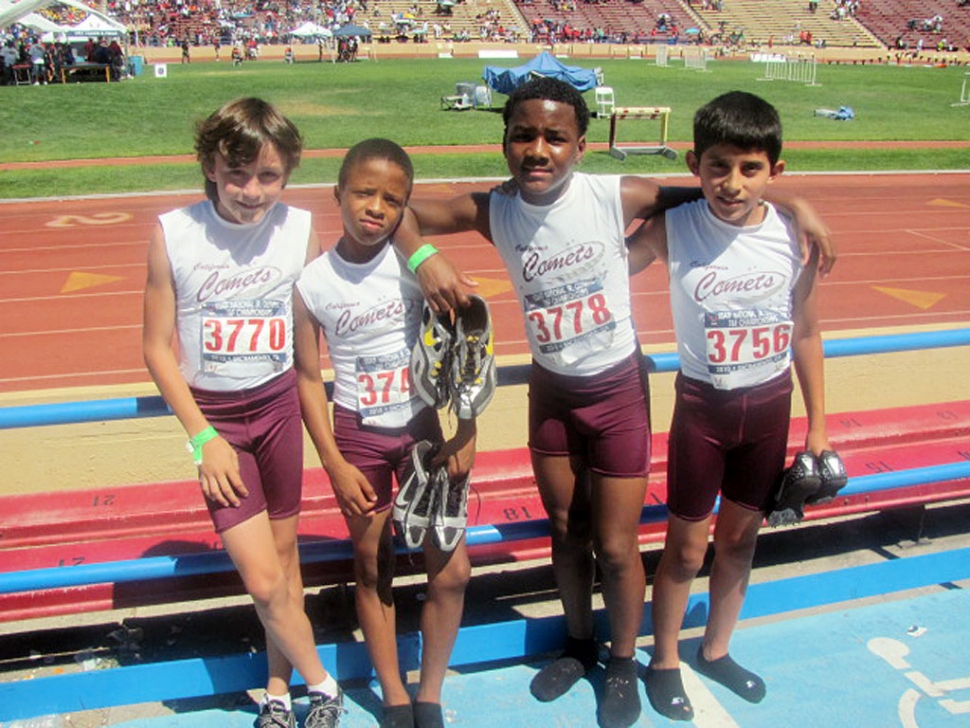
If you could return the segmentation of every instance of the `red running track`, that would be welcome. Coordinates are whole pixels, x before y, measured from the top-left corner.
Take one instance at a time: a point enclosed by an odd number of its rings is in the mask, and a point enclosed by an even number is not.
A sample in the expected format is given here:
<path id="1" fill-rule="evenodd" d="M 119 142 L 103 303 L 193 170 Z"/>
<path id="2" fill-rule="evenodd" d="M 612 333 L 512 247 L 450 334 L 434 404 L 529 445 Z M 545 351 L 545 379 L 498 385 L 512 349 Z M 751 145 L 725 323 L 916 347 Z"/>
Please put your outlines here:
<path id="1" fill-rule="evenodd" d="M 141 303 L 148 235 L 159 213 L 198 199 L 196 195 L 160 195 L 0 203 L 0 393 L 64 387 L 149 382 L 140 353 Z M 967 323 L 970 315 L 970 173 L 839 175 L 785 176 L 776 186 L 798 191 L 815 204 L 835 234 L 841 255 L 835 272 L 821 284 L 821 312 L 824 332 L 851 331 L 877 327 Z M 497 254 L 475 234 L 437 240 L 472 275 L 481 281 L 479 292 L 491 302 L 499 356 L 527 352 L 520 314 Z M 665 276 L 660 266 L 653 266 L 634 280 L 634 310 L 642 344 L 673 344 Z M 287 190 L 286 202 L 312 210 L 323 247 L 331 246 L 339 233 L 339 216 L 330 188 Z M 486 189 L 490 184 L 441 183 L 417 185 L 415 196 L 453 195 L 472 189 Z M 671 183 L 689 183 L 686 177 Z"/>

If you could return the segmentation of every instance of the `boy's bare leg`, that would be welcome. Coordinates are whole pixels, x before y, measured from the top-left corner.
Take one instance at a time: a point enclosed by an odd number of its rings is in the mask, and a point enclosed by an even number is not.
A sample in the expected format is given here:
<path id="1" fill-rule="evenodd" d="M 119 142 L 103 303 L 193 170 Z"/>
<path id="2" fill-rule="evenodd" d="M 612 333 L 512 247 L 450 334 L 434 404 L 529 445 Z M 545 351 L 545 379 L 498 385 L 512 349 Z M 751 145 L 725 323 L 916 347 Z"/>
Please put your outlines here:
<path id="1" fill-rule="evenodd" d="M 764 517 L 764 513 L 743 508 L 722 498 L 716 525 L 714 538 L 715 554 L 711 572 L 709 591 L 710 597 L 710 614 L 703 639 L 704 655 L 709 660 L 714 660 L 728 654 L 729 641 L 737 622 L 746 594 L 759 529 Z"/>
<path id="2" fill-rule="evenodd" d="M 710 518 L 699 521 L 688 521 L 671 514 L 668 519 L 667 533 L 663 552 L 655 575 L 651 598 L 654 639 L 651 667 L 655 669 L 674 669 L 679 667 L 679 655 L 678 650 L 679 636 L 689 598 L 692 581 L 702 566 L 707 550 Z"/>
<path id="3" fill-rule="evenodd" d="M 221 534 L 223 543 L 253 600 L 259 617 L 267 633 L 267 639 L 272 641 L 293 667 L 298 670 L 308 685 L 326 681 L 327 673 L 319 659 L 310 623 L 304 610 L 290 594 L 290 582 L 279 560 L 273 534 L 268 517 L 263 513 L 227 530 Z"/>
<path id="4" fill-rule="evenodd" d="M 305 612 L 305 606 L 302 577 L 297 544 L 297 536 L 298 516 L 286 519 L 270 520 L 270 525 L 279 560 L 289 583 L 289 592 L 298 609 Z M 292 666 L 280 649 L 267 633 L 267 651 L 268 673 L 267 691 L 272 695 L 282 695 L 288 692 L 292 674 Z"/>
<path id="5" fill-rule="evenodd" d="M 656 711 L 673 720 L 692 720 L 693 710 L 681 679 L 678 647 L 680 631 L 689 598 L 692 581 L 702 566 L 707 548 L 710 518 L 694 522 L 670 515 L 668 519 L 666 542 L 654 580 L 652 595 L 652 618 L 654 637 L 654 647 L 646 679 L 646 691 L 651 704 Z"/>
<path id="6" fill-rule="evenodd" d="M 647 478 L 616 478 L 592 475 L 592 507 L 594 548 L 603 579 L 603 595 L 611 629 L 611 656 L 630 659 L 634 654 L 636 641 L 642 621 L 645 590 L 645 575 L 638 545 L 639 522 L 647 487 Z"/>
<path id="7" fill-rule="evenodd" d="M 697 668 L 699 672 L 724 685 L 749 702 L 758 703 L 766 696 L 766 686 L 762 678 L 736 663 L 728 653 L 730 638 L 737 623 L 747 590 L 758 532 L 765 513 L 744 508 L 723 499 L 715 528 L 715 556 L 712 568 L 709 588 L 711 609 L 703 641 L 696 658 Z"/>
<path id="8" fill-rule="evenodd" d="M 390 508 L 368 518 L 362 517 L 348 518 L 348 524 L 354 546 L 354 566 L 356 583 L 355 604 L 358 618 L 369 654 L 381 687 L 384 705 L 389 706 L 410 704 L 410 697 L 401 677 L 397 647 L 396 613 L 392 591 L 395 558 L 390 530 Z"/>
<path id="9" fill-rule="evenodd" d="M 532 453 L 533 468 L 542 501 L 550 522 L 551 534 L 552 566 L 564 613 L 569 637 L 578 640 L 593 639 L 594 629 L 591 599 L 594 571 L 590 485 L 587 477 L 579 469 L 578 465 L 565 456 L 548 456 Z"/>
<path id="10" fill-rule="evenodd" d="M 430 544 L 426 545 L 424 553 L 428 572 L 428 592 L 421 616 L 421 629 L 423 641 L 420 684 L 416 697 L 418 703 L 440 704 L 442 687 L 462 618 L 466 586 L 472 572 L 464 537 L 452 553 L 444 552 Z"/>

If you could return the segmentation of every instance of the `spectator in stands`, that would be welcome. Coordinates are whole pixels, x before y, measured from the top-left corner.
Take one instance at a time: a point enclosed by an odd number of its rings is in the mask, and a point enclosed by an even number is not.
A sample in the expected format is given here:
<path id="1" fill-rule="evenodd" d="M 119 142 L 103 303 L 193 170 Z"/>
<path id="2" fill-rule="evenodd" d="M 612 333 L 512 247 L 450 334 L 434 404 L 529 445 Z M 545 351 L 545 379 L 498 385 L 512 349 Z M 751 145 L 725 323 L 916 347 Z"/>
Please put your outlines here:
<path id="1" fill-rule="evenodd" d="M 279 202 L 292 170 L 299 164 L 303 142 L 295 126 L 263 100 L 248 98 L 227 102 L 198 126 L 195 144 L 205 181 L 207 200 L 162 215 L 150 238 L 144 304 L 143 349 L 145 363 L 160 392 L 187 433 L 199 484 L 222 544 L 238 570 L 266 633 L 268 678 L 255 728 L 295 727 L 289 687 L 294 668 L 306 681 L 311 705 L 303 728 L 335 728 L 343 711 L 343 691 L 321 663 L 305 608 L 297 538 L 303 474 L 303 430 L 291 341 L 293 288 L 306 262 L 320 253 L 310 214 Z"/>
<path id="2" fill-rule="evenodd" d="M 18 64 L 20 55 L 16 47 L 14 40 L 10 39 L 5 43 L 0 51 L 0 61 L 2 61 L 3 73 L 3 81 L 5 85 L 15 85 L 14 65 Z"/>
<path id="3" fill-rule="evenodd" d="M 125 74 L 125 58 L 123 50 L 116 39 L 112 39 L 107 49 L 110 57 L 111 73 L 111 77 L 113 81 L 119 81 Z"/>
<path id="4" fill-rule="evenodd" d="M 47 85 L 48 81 L 46 57 L 47 53 L 43 43 L 35 40 L 29 47 L 29 52 L 31 67 L 31 77 L 33 85 Z"/>

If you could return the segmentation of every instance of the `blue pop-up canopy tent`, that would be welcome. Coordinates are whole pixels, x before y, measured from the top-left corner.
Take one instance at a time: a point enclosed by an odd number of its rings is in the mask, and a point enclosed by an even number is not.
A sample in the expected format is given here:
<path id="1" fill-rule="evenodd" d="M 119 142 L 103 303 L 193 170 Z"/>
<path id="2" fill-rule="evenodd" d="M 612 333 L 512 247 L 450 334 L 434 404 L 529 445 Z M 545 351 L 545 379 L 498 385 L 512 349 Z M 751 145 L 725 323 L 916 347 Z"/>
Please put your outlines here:
<path id="1" fill-rule="evenodd" d="M 493 66 L 486 66 L 484 70 L 484 78 L 488 86 L 499 93 L 510 94 L 520 85 L 529 79 L 532 74 L 560 79 L 567 82 L 581 92 L 593 89 L 597 84 L 596 73 L 592 70 L 567 66 L 563 64 L 548 52 L 542 52 L 524 65 L 509 69 Z"/>

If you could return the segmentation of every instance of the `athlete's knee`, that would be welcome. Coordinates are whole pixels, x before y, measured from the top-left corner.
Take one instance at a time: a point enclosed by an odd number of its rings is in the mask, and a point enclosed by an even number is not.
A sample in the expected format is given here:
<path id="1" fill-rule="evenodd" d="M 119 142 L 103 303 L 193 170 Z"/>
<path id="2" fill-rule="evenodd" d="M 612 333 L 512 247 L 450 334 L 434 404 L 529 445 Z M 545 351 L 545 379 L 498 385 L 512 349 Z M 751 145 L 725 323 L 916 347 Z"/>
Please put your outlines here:
<path id="1" fill-rule="evenodd" d="M 385 591 L 389 589 L 394 576 L 394 562 L 392 549 L 379 549 L 375 551 L 356 552 L 354 558 L 354 570 L 357 587 L 366 590 Z M 390 551 L 390 556 L 386 552 Z"/>
<path id="2" fill-rule="evenodd" d="M 245 581 L 247 591 L 257 606 L 266 609 L 271 609 L 276 605 L 285 603 L 289 598 L 289 582 L 284 572 L 280 571 L 275 573 L 264 573 L 248 577 Z"/>
<path id="3" fill-rule="evenodd" d="M 661 561 L 662 567 L 666 572 L 676 580 L 693 579 L 703 567 L 707 549 L 706 543 L 701 547 L 697 545 L 683 543 L 675 544 L 667 542 L 664 548 Z"/>
<path id="4" fill-rule="evenodd" d="M 469 559 L 458 554 L 454 554 L 447 564 L 432 577 L 429 577 L 429 588 L 441 593 L 459 594 L 464 592 L 471 578 L 471 567 Z"/>

